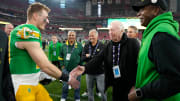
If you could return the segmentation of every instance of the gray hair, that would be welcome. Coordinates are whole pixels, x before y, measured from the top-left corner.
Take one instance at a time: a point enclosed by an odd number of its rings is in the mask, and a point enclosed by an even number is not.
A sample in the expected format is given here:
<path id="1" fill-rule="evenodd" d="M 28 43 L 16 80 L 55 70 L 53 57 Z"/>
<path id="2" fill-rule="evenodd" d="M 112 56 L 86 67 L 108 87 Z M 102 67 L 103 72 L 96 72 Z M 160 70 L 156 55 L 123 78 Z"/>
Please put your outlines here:
<path id="1" fill-rule="evenodd" d="M 68 31 L 68 36 L 70 32 L 71 33 L 75 33 L 75 37 L 76 36 L 76 32 L 74 31 Z"/>
<path id="2" fill-rule="evenodd" d="M 119 24 L 119 29 L 124 32 L 125 29 L 123 23 L 121 21 Z"/>
<path id="3" fill-rule="evenodd" d="M 134 29 L 135 33 L 138 33 L 138 30 L 136 26 L 130 25 L 132 26 L 127 27 L 130 28 Z"/>
<path id="4" fill-rule="evenodd" d="M 97 37 L 98 35 L 98 31 L 95 29 L 91 29 L 90 31 L 89 29 L 89 33 L 95 31 Z"/>
<path id="5" fill-rule="evenodd" d="M 7 25 L 12 25 L 13 27 L 15 26 L 11 23 L 7 23 L 9 24 L 5 24 L 5 28 L 9 26 Z"/>
<path id="6" fill-rule="evenodd" d="M 112 25 L 112 24 L 118 27 L 120 31 L 123 31 L 124 33 L 125 28 L 124 30 L 124 26 L 123 23 L 117 20 L 113 21 L 112 21 L 110 25 L 111 27 Z"/>

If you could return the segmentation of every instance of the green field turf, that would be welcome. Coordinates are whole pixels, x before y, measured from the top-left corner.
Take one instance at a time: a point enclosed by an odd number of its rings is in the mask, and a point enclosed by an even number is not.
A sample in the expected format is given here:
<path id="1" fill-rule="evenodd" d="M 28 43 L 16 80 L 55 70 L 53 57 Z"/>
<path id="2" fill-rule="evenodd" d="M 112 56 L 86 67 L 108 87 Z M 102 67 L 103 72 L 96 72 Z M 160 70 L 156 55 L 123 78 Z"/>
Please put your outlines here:
<path id="1" fill-rule="evenodd" d="M 48 91 L 49 92 L 51 97 L 52 97 L 53 101 L 60 101 L 60 99 L 62 91 L 62 83 L 60 83 L 60 82 L 56 80 L 57 81 L 54 81 L 47 85 L 45 85 L 45 87 Z M 81 79 L 81 85 L 80 92 L 81 94 L 85 91 L 86 87 L 86 85 L 85 76 L 82 76 Z M 74 101 L 74 91 L 75 90 L 71 89 L 70 88 L 68 97 L 66 101 Z M 111 101 L 112 97 L 112 90 L 110 87 L 107 92 L 107 95 L 108 101 Z M 81 95 L 81 101 L 88 101 L 88 98 L 86 97 L 82 97 Z M 95 93 L 95 101 L 101 101 L 101 100 Z M 95 89 L 94 90 L 95 92 Z"/>

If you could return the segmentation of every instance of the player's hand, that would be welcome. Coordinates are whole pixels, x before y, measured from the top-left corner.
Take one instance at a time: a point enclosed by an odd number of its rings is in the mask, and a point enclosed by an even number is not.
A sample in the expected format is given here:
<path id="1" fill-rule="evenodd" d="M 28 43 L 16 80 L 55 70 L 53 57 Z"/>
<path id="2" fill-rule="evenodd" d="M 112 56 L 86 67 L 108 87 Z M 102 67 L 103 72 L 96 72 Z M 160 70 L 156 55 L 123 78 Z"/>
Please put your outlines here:
<path id="1" fill-rule="evenodd" d="M 77 66 L 77 67 L 73 69 L 70 73 L 70 75 L 76 78 L 80 75 L 83 74 L 84 70 L 85 72 L 85 67 L 83 66 Z"/>
<path id="2" fill-rule="evenodd" d="M 76 78 L 71 75 L 70 74 L 68 84 L 72 86 L 71 87 L 75 89 L 79 88 L 80 83 L 77 79 L 76 81 Z"/>

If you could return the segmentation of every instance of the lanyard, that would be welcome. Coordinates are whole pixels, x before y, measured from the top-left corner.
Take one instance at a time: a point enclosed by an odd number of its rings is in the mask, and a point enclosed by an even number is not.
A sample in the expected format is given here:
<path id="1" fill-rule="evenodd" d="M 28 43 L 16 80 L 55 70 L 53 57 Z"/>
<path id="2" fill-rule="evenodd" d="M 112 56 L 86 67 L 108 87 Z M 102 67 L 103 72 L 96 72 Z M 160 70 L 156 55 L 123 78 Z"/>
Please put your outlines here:
<path id="1" fill-rule="evenodd" d="M 53 44 L 53 50 L 56 51 L 57 43 L 55 44 Z"/>
<path id="2" fill-rule="evenodd" d="M 96 45 L 96 46 L 92 54 L 92 56 L 94 56 L 97 48 L 99 44 L 99 41 Z M 91 45 L 89 45 L 89 53 L 91 56 L 92 49 Z"/>
<path id="3" fill-rule="evenodd" d="M 75 43 L 72 50 L 71 51 L 71 55 L 72 53 L 73 52 L 75 48 Z M 68 44 L 67 46 L 67 54 L 68 52 Z"/>
<path id="4" fill-rule="evenodd" d="M 119 42 L 118 48 L 118 52 L 117 61 L 117 66 L 119 63 L 120 51 L 120 44 Z M 115 46 L 113 46 L 113 66 L 115 66 Z"/>

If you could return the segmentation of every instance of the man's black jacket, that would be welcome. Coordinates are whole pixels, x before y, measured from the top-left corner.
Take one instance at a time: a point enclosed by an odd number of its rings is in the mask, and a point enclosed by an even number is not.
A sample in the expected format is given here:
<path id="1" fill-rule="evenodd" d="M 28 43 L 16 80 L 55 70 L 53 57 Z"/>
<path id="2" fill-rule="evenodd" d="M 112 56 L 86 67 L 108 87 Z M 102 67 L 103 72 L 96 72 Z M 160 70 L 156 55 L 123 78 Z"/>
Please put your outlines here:
<path id="1" fill-rule="evenodd" d="M 127 35 L 124 33 L 122 37 L 121 41 L 116 43 L 111 41 L 105 46 L 103 51 L 102 51 L 89 62 L 85 65 L 86 70 L 89 68 L 95 68 L 103 62 L 104 62 L 105 77 L 105 81 L 106 89 L 110 86 L 113 86 L 114 83 L 121 82 L 127 82 L 127 85 L 132 86 L 136 85 L 135 84 L 137 68 L 137 60 L 139 49 L 140 46 L 138 41 L 136 39 L 128 38 L 127 39 Z M 120 55 L 119 60 L 120 58 L 119 66 L 121 74 L 121 77 L 117 79 L 114 79 L 113 70 L 112 72 L 113 64 L 113 48 L 112 50 L 113 45 L 117 46 L 119 43 L 121 44 L 120 49 Z"/>
<path id="2" fill-rule="evenodd" d="M 4 34 L 4 32 L 0 30 L 0 101 L 15 101 L 14 89 L 12 83 L 12 81 L 9 68 L 8 55 L 8 38 L 6 34 L 5 32 Z"/>
<path id="3" fill-rule="evenodd" d="M 82 61 L 87 63 L 88 62 L 95 56 L 101 52 L 103 50 L 104 46 L 102 43 L 103 42 L 98 41 L 96 45 L 94 46 L 91 45 L 91 42 L 88 42 L 86 43 L 84 48 L 82 52 L 82 58 L 81 56 Z M 99 65 L 95 68 L 97 69 L 91 68 L 87 68 L 86 73 L 87 74 L 95 75 L 99 74 L 103 74 L 104 72 L 104 67 L 103 63 Z M 86 57 L 86 54 L 90 54 L 92 55 L 90 57 Z M 94 50 L 95 50 L 95 54 L 93 54 L 94 52 Z M 90 49 L 91 49 L 91 53 L 90 53 Z M 96 49 L 96 51 L 95 49 L 95 47 Z"/>

